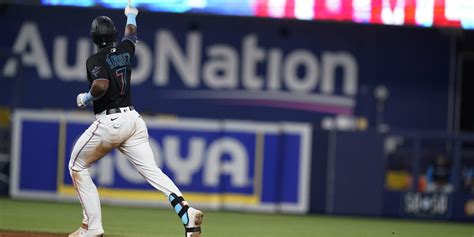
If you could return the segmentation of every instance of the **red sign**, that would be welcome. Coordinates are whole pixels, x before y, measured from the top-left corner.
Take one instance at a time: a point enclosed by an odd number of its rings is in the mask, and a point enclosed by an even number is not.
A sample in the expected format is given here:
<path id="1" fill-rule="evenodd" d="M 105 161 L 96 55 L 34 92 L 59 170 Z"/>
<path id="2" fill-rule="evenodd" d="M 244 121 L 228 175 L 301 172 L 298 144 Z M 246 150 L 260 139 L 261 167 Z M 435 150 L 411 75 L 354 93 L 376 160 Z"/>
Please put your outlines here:
<path id="1" fill-rule="evenodd" d="M 446 27 L 452 27 L 470 29 L 474 29 L 474 1 L 470 0 L 256 0 L 254 4 L 254 12 L 256 16 L 267 17 L 304 19 L 311 20 L 324 20 L 347 21 L 361 23 L 368 23 L 394 25 L 413 25 L 429 27 L 431 26 Z"/>

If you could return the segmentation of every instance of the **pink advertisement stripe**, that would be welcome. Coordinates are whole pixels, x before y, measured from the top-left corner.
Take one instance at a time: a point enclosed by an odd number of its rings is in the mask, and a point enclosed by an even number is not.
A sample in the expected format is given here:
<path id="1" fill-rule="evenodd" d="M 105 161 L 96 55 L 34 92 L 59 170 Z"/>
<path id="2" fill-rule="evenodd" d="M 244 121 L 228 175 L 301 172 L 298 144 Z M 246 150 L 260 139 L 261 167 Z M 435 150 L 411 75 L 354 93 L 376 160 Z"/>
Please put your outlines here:
<path id="1" fill-rule="evenodd" d="M 273 101 L 263 100 L 253 100 L 249 101 L 245 100 L 222 100 L 218 103 L 237 105 L 250 106 L 262 106 L 278 108 L 282 108 L 300 110 L 316 112 L 324 112 L 328 113 L 337 114 L 349 115 L 353 112 L 351 108 L 340 107 L 334 106 L 329 106 L 313 104 L 306 103 L 290 102 Z"/>

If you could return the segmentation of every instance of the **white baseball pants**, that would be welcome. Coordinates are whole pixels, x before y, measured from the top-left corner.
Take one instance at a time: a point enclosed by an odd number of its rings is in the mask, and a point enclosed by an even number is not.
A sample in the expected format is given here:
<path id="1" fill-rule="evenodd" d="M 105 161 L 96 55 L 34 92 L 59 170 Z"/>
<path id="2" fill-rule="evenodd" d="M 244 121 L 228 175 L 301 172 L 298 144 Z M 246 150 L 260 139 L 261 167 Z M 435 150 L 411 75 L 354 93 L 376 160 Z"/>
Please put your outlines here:
<path id="1" fill-rule="evenodd" d="M 119 109 L 123 112 L 107 115 L 104 112 L 96 115 L 96 121 L 83 133 L 74 146 L 69 163 L 69 170 L 76 190 L 83 209 L 83 224 L 87 225 L 89 230 L 103 230 L 101 215 L 101 210 L 99 197 L 97 189 L 91 178 L 88 168 L 95 162 L 103 157 L 114 148 L 116 148 L 125 155 L 138 171 L 152 186 L 160 191 L 167 197 L 172 193 L 182 196 L 180 191 L 170 178 L 159 169 L 156 164 L 148 140 L 148 131 L 145 123 L 137 111 L 125 107 Z"/>

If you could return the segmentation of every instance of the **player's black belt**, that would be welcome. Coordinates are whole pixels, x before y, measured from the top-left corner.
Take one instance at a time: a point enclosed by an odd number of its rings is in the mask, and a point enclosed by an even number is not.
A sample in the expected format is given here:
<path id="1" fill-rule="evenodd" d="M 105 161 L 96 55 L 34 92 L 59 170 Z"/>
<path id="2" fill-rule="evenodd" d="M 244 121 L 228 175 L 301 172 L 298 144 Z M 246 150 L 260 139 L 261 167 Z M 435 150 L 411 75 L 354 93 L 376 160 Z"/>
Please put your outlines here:
<path id="1" fill-rule="evenodd" d="M 118 113 L 121 113 L 122 112 L 120 108 L 114 108 L 106 110 L 106 115 Z M 130 111 L 133 111 L 134 109 L 134 107 L 132 106 L 128 106 L 125 108 L 129 108 Z"/>

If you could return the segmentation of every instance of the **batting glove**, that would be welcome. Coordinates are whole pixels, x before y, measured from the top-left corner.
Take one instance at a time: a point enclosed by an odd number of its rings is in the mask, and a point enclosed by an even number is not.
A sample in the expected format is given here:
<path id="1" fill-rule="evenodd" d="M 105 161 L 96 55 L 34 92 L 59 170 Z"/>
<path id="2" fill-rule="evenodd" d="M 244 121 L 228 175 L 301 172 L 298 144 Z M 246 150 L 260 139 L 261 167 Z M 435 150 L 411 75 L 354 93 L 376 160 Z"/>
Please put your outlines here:
<path id="1" fill-rule="evenodd" d="M 137 16 L 139 11 L 138 10 L 138 9 L 129 5 L 126 6 L 128 7 L 126 7 L 124 12 L 125 16 L 127 16 L 128 18 L 129 14 L 135 15 L 133 16 Z"/>
<path id="2" fill-rule="evenodd" d="M 89 93 L 81 93 L 77 95 L 76 101 L 77 105 L 79 108 L 83 108 L 87 107 L 87 104 L 91 101 L 89 97 Z"/>

